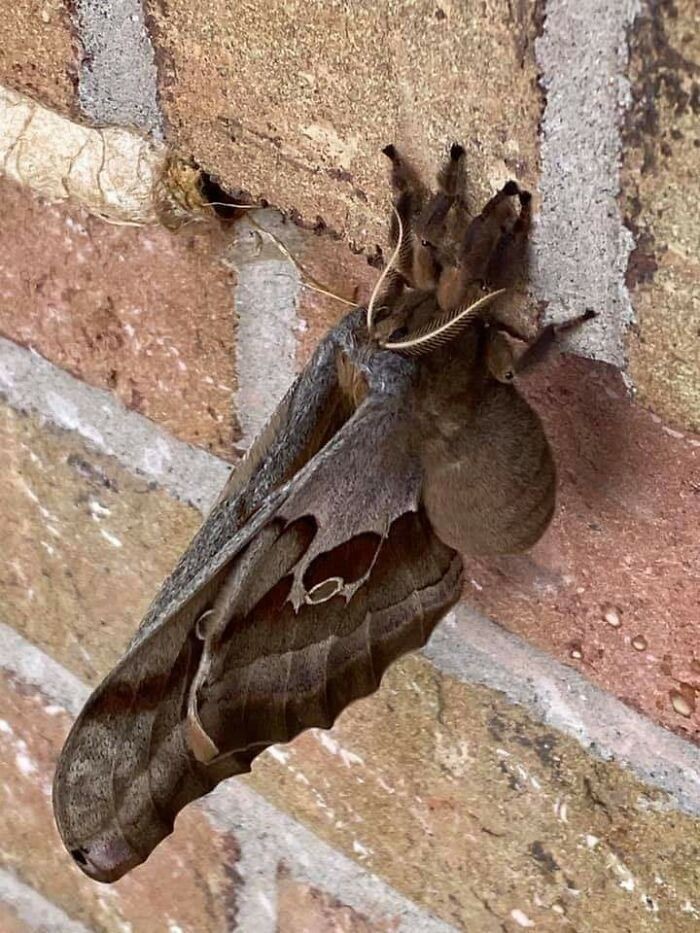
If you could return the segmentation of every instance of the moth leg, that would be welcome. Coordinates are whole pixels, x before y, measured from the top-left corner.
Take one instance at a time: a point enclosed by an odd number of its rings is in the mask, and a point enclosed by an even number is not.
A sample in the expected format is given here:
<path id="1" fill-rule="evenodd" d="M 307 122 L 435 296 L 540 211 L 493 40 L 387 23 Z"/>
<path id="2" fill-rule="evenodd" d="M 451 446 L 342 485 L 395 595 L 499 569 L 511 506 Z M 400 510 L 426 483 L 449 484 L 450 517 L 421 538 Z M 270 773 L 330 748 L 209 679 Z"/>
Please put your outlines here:
<path id="1" fill-rule="evenodd" d="M 503 236 L 511 233 L 519 217 L 515 212 L 511 198 L 521 194 L 518 184 L 510 180 L 497 194 L 488 201 L 479 215 L 472 220 L 463 236 L 455 266 L 445 269 L 440 277 L 437 291 L 438 303 L 443 310 L 451 310 L 467 302 L 470 292 L 484 285 L 486 272 L 491 258 Z"/>
<path id="2" fill-rule="evenodd" d="M 445 224 L 449 211 L 456 202 L 463 184 L 464 162 L 465 150 L 460 144 L 453 144 L 446 162 L 437 174 L 438 191 L 430 200 L 420 217 L 418 226 L 422 238 L 439 249 L 442 245 L 445 233 Z"/>
<path id="3" fill-rule="evenodd" d="M 489 260 L 484 277 L 489 286 L 494 289 L 511 286 L 518 281 L 523 281 L 527 278 L 528 258 L 528 241 L 532 218 L 531 202 L 532 198 L 530 192 L 518 190 L 520 205 L 519 214 L 512 228 L 503 232 Z"/>
<path id="4" fill-rule="evenodd" d="M 595 311 L 587 309 L 584 313 L 568 321 L 558 324 L 547 325 L 527 348 L 514 362 L 516 374 L 520 374 L 531 369 L 546 358 L 556 344 L 557 339 L 560 335 L 577 328 L 587 321 L 597 316 Z"/>
<path id="5" fill-rule="evenodd" d="M 397 264 L 398 269 L 408 285 L 414 288 L 427 289 L 434 288 L 439 272 L 436 246 L 426 238 L 423 229 L 424 220 L 427 210 L 431 209 L 435 198 L 431 198 L 427 209 L 424 206 L 430 194 L 411 165 L 401 157 L 394 146 L 390 144 L 383 151 L 392 161 L 392 185 L 397 195 L 395 202 L 395 207 L 403 226 L 403 237 Z M 392 239 L 395 246 L 398 236 L 398 229 L 394 233 L 392 221 Z M 450 208 L 448 202 L 444 212 Z"/>

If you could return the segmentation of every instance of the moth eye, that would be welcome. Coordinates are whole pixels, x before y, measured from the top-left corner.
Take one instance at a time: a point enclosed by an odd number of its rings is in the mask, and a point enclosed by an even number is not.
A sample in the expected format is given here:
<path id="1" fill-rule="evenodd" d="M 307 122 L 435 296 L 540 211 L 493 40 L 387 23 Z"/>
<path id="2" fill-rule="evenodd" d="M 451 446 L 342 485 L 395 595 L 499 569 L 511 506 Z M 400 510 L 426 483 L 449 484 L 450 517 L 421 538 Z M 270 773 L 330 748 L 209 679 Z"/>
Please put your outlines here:
<path id="1" fill-rule="evenodd" d="M 88 863 L 86 856 L 86 851 L 83 847 L 70 850 L 70 853 L 75 862 L 82 866 L 86 866 Z"/>
<path id="2" fill-rule="evenodd" d="M 504 379 L 508 381 L 509 381 L 513 380 L 514 376 L 514 372 L 510 370 L 509 370 L 504 373 Z"/>
<path id="3" fill-rule="evenodd" d="M 332 577 L 314 586 L 308 593 L 307 591 L 306 599 L 308 603 L 315 604 L 322 603 L 330 599 L 338 593 L 344 587 L 344 580 L 339 577 Z"/>

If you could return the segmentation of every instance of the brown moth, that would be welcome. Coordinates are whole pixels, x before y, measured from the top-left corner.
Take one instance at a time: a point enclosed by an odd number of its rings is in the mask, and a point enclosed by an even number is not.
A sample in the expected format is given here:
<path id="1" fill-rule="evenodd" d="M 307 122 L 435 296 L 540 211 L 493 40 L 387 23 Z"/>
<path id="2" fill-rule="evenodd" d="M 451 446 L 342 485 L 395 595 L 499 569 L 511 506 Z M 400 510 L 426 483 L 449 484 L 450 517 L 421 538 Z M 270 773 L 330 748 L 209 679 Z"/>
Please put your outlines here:
<path id="1" fill-rule="evenodd" d="M 354 309 L 323 339 L 163 587 L 120 662 L 92 694 L 65 743 L 55 774 L 53 801 L 58 828 L 75 862 L 93 879 L 111 883 L 143 861 L 172 829 L 177 812 L 226 778 L 249 771 L 256 756 L 273 743 L 287 742 L 308 727 L 329 728 L 346 705 L 377 690 L 386 667 L 402 654 L 424 645 L 438 621 L 461 596 L 462 554 L 491 555 L 517 552 L 532 546 L 546 529 L 554 509 L 555 467 L 540 420 L 512 383 L 515 375 L 539 359 L 557 335 L 551 326 L 519 357 L 514 354 L 493 307 L 523 254 L 530 220 L 530 196 L 511 181 L 472 220 L 462 194 L 464 151 L 454 145 L 432 195 L 393 147 L 387 147 L 396 202 L 391 230 L 394 253 L 366 309 Z"/>

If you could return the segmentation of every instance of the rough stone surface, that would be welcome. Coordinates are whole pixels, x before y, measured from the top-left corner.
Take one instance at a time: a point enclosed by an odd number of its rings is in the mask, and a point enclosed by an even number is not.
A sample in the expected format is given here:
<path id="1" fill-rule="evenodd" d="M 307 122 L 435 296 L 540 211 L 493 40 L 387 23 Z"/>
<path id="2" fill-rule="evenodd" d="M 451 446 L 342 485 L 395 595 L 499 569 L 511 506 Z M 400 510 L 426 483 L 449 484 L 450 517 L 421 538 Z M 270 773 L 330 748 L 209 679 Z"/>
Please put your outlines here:
<path id="1" fill-rule="evenodd" d="M 222 0 L 210 0 L 194 6 L 148 2 L 159 63 L 159 84 L 169 140 L 227 183 L 288 211 L 295 211 L 312 227 L 318 219 L 370 252 L 385 241 L 386 161 L 379 150 L 392 141 L 415 154 L 419 162 L 434 165 L 452 141 L 464 142 L 473 174 L 472 194 L 480 201 L 513 174 L 532 186 L 537 172 L 536 137 L 540 103 L 531 45 L 536 31 L 532 7 L 495 0 L 467 7 L 459 3 L 429 0 L 372 7 L 363 4 L 286 2 L 278 4 L 239 3 L 234 7 Z"/>
<path id="2" fill-rule="evenodd" d="M 286 872 L 281 872 L 277 889 L 279 917 L 277 927 L 278 933 L 390 933 L 398 928 L 391 920 L 381 924 L 373 923 L 353 909 L 342 904 L 334 897 L 307 884 L 296 881 Z"/>
<path id="3" fill-rule="evenodd" d="M 642 403 L 679 427 L 700 430 L 700 258 L 698 231 L 700 227 L 700 193 L 697 182 L 700 171 L 700 34 L 697 27 L 697 4 L 692 1 L 644 3 L 630 35 L 631 55 L 630 69 L 632 105 L 625 121 L 622 205 L 636 244 L 626 273 L 639 325 L 629 334 L 630 373 Z"/>
<path id="4" fill-rule="evenodd" d="M 0 334 L 29 347 L 93 385 L 108 388 L 130 408 L 162 424 L 177 436 L 231 459 L 238 428 L 232 405 L 235 387 L 234 360 L 234 320 L 231 272 L 220 262 L 224 247 L 207 232 L 188 227 L 176 234 L 157 226 L 116 226 L 92 217 L 80 208 L 47 203 L 6 180 L 0 179 L 0 198 L 3 204 L 3 224 L 0 236 Z"/>
<path id="5" fill-rule="evenodd" d="M 332 731 L 307 733 L 291 745 L 259 760 L 250 780 L 274 802 L 298 816 L 324 838 L 459 929 L 515 931 L 523 915 L 541 929 L 555 929 L 566 920 L 577 930 L 692 930 L 698 919 L 697 821 L 674 812 L 671 798 L 646 788 L 618 766 L 590 759 L 577 743 L 537 723 L 492 691 L 462 684 L 439 674 L 426 662 L 412 656 L 390 669 L 377 695 L 346 710 Z"/>
<path id="6" fill-rule="evenodd" d="M 0 21 L 0 83 L 14 88 L 55 109 L 71 114 L 76 111 L 76 90 L 78 66 L 78 46 L 72 34 L 68 5 L 61 0 L 18 0 L 18 2 L 4 4 Z"/>
<path id="7" fill-rule="evenodd" d="M 65 912 L 68 918 L 97 933 L 122 933 L 126 928 L 164 933 L 178 929 L 186 933 L 202 930 L 213 933 L 226 933 L 235 925 L 237 844 L 229 834 L 218 834 L 197 810 L 181 815 L 174 833 L 139 872 L 107 888 L 90 881 L 67 858 L 54 824 L 51 807 L 51 787 L 54 763 L 71 722 L 64 709 L 48 702 L 42 694 L 0 674 L 0 864 Z M 37 931 L 44 928 L 31 923 L 29 929 Z M 74 933 L 69 925 L 62 929 Z"/>
<path id="8" fill-rule="evenodd" d="M 2 517 L 3 559 L 0 563 L 0 589 L 3 593 L 3 620 L 44 648 L 84 679 L 94 684 L 117 660 L 159 586 L 199 525 L 200 514 L 150 488 L 148 482 L 134 478 L 109 458 L 95 454 L 70 435 L 41 427 L 35 420 L 0 407 L 0 513 Z"/>

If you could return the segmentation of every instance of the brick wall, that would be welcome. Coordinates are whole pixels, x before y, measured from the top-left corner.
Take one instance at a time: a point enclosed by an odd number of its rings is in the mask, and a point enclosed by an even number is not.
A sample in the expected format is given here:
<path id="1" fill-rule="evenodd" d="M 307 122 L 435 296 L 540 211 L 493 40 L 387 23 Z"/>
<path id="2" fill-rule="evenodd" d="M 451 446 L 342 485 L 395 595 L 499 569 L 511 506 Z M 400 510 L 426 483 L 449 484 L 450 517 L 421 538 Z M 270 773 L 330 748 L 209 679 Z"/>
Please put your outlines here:
<path id="1" fill-rule="evenodd" d="M 0 526 L 0 930 L 123 931 L 338 931 L 695 930 L 700 922 L 697 838 L 700 809 L 699 461 L 700 387 L 698 268 L 698 42 L 691 3 L 515 3 L 309 4 L 113 3 L 18 0 L 0 22 Z M 467 146 L 471 197 L 479 200 L 513 175 L 537 192 L 531 290 L 513 298 L 511 311 L 530 324 L 594 307 L 599 318 L 523 387 L 543 416 L 557 455 L 560 479 L 558 515 L 544 539 L 526 557 L 468 562 L 464 600 L 439 628 L 425 651 L 392 667 L 377 694 L 346 711 L 330 732 L 310 732 L 261 756 L 249 777 L 227 783 L 179 818 L 175 832 L 142 867 L 109 889 L 86 880 L 63 851 L 51 815 L 50 788 L 55 758 L 88 690 L 109 670 L 234 465 L 325 329 L 371 289 L 385 235 L 387 188 L 380 147 L 393 140 L 429 169 L 453 139 Z M 225 223 L 203 205 L 201 177 L 209 187 L 273 205 Z"/>

